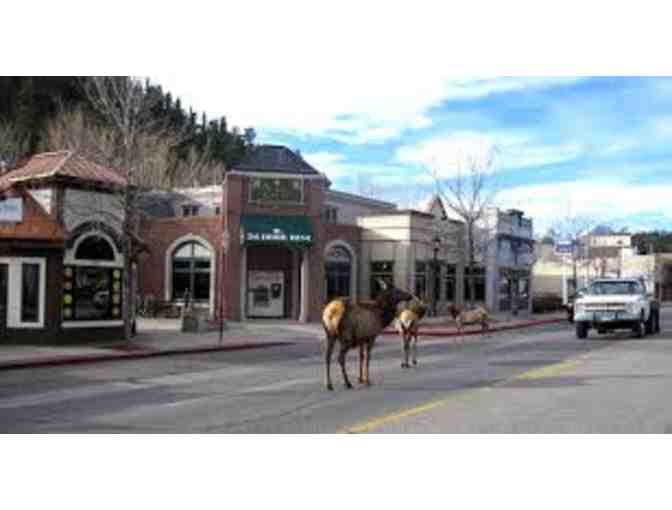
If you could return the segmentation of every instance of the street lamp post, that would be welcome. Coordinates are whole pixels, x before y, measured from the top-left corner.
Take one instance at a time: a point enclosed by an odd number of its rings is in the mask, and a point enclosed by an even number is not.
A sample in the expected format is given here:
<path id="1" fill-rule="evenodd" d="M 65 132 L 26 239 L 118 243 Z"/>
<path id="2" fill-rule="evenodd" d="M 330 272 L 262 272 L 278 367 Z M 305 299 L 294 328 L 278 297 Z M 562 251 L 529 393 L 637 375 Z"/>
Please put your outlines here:
<path id="1" fill-rule="evenodd" d="M 433 272 L 434 278 L 432 306 L 432 312 L 433 316 L 437 316 L 437 310 L 438 292 L 437 285 L 440 286 L 440 278 L 438 278 L 439 272 L 438 253 L 440 249 L 441 241 L 438 235 L 432 239 L 433 247 Z"/>

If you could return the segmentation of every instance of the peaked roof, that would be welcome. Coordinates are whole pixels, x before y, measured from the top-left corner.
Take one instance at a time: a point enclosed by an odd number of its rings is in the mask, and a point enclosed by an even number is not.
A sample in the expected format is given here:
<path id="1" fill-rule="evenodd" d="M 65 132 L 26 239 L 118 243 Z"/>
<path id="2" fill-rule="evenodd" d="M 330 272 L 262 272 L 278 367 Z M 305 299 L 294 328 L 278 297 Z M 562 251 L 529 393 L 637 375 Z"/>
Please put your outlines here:
<path id="1" fill-rule="evenodd" d="M 64 243 L 67 236 L 64 230 L 39 204 L 27 191 L 18 189 L 11 189 L 0 193 L 0 199 L 7 198 L 23 198 L 23 221 L 19 223 L 12 223 L 0 222 L 0 239 L 5 240 L 10 239 L 15 240 L 38 241 L 55 243 L 60 245 Z"/>
<path id="2" fill-rule="evenodd" d="M 24 165 L 5 174 L 0 177 L 0 190 L 8 188 L 17 183 L 38 181 L 53 178 L 62 177 L 104 186 L 125 186 L 127 182 L 126 178 L 118 172 L 85 158 L 78 154 L 71 151 L 58 151 L 33 155 Z"/>
<path id="3" fill-rule="evenodd" d="M 437 207 L 440 212 L 440 219 L 447 219 L 448 217 L 443 202 L 438 194 L 435 194 L 429 198 L 427 202 L 423 203 L 425 208 L 423 211 L 431 214 L 435 214 L 433 212 Z"/>
<path id="4" fill-rule="evenodd" d="M 281 173 L 309 175 L 322 175 L 318 171 L 304 160 L 300 155 L 281 145 L 261 145 L 251 148 L 241 162 L 233 166 L 234 170 L 256 172 Z"/>

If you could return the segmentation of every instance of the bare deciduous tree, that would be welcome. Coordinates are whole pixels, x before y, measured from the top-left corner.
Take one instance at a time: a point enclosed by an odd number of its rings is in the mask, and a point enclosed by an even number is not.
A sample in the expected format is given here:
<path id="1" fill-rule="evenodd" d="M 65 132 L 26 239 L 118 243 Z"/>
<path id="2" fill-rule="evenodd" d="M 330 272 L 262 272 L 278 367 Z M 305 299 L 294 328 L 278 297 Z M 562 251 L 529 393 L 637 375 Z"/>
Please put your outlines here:
<path id="1" fill-rule="evenodd" d="M 135 282 L 133 267 L 141 250 L 140 225 L 141 212 L 139 199 L 141 191 L 148 186 L 155 185 L 158 177 L 165 168 L 165 154 L 159 149 L 173 146 L 177 138 L 165 121 L 156 117 L 152 111 L 159 98 L 148 95 L 142 82 L 130 77 L 90 77 L 83 84 L 91 108 L 102 120 L 107 130 L 103 139 L 111 143 L 98 147 L 106 161 L 114 168 L 118 168 L 126 178 L 128 184 L 117 192 L 121 224 L 121 241 L 124 258 L 123 286 L 124 290 L 123 313 L 125 336 L 130 339 L 135 318 Z"/>
<path id="2" fill-rule="evenodd" d="M 437 168 L 430 168 L 430 172 L 433 178 L 437 191 L 449 213 L 465 224 L 467 266 L 472 277 L 468 279 L 470 287 L 470 304 L 473 308 L 475 293 L 474 269 L 479 261 L 484 264 L 493 235 L 493 230 L 497 226 L 488 213 L 494 207 L 497 190 L 494 168 L 494 161 L 496 150 L 492 148 L 485 159 L 475 157 L 471 155 L 463 156 L 457 164 L 455 173 L 446 178 L 441 178 L 442 172 Z"/>
<path id="3" fill-rule="evenodd" d="M 586 255 L 586 248 L 583 241 L 585 237 L 596 224 L 594 219 L 580 214 L 573 214 L 569 213 L 554 222 L 549 232 L 556 244 L 559 243 L 568 243 L 570 248 L 567 254 L 572 268 L 572 274 L 574 290 L 578 287 L 578 271 L 580 263 L 590 263 L 589 259 Z"/>

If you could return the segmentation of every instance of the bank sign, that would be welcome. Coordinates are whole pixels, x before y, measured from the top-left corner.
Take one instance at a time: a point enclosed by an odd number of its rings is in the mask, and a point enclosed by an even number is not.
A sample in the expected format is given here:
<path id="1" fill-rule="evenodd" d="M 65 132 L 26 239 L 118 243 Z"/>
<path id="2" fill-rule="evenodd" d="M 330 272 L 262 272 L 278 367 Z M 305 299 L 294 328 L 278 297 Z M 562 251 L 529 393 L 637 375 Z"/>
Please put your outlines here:
<path id="1" fill-rule="evenodd" d="M 4 200 L 0 199 L 0 222 L 15 223 L 20 223 L 23 219 L 23 202 L 21 198 L 9 198 Z"/>
<path id="2" fill-rule="evenodd" d="M 243 233 L 241 237 L 244 242 L 278 242 L 301 243 L 312 243 L 312 234 L 304 233 L 287 233 L 281 229 L 275 228 L 270 231 L 266 232 L 248 231 Z"/>

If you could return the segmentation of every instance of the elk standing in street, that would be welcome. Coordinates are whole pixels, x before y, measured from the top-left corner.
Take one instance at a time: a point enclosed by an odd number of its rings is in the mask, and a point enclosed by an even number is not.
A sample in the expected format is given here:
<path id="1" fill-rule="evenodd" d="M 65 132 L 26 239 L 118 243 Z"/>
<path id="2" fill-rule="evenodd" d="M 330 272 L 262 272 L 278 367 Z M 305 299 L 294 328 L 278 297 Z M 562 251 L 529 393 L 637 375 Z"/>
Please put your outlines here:
<path id="1" fill-rule="evenodd" d="M 325 363 L 326 367 L 325 382 L 328 390 L 333 390 L 330 371 L 331 357 L 336 341 L 340 342 L 340 349 L 338 358 L 346 388 L 352 388 L 346 369 L 346 354 L 350 348 L 359 347 L 360 351 L 359 382 L 367 385 L 371 384 L 369 377 L 369 368 L 371 351 L 376 338 L 395 318 L 399 302 L 411 300 L 412 295 L 406 292 L 379 280 L 381 291 L 373 303 L 353 303 L 346 299 L 340 298 L 335 299 L 328 303 L 323 310 L 322 321 L 326 336 L 326 342 Z"/>
<path id="2" fill-rule="evenodd" d="M 490 316 L 486 308 L 479 306 L 472 310 L 464 310 L 459 308 L 454 305 L 450 305 L 449 311 L 455 322 L 461 339 L 463 340 L 464 334 L 464 325 L 470 323 L 477 323 L 481 325 L 481 331 L 484 335 L 489 329 Z"/>
<path id="3" fill-rule="evenodd" d="M 402 336 L 403 358 L 401 365 L 402 368 L 410 368 L 409 361 L 409 353 L 411 349 L 411 341 L 412 343 L 412 361 L 413 365 L 417 365 L 417 345 L 420 320 L 425 316 L 428 306 L 418 298 L 414 296 L 413 300 L 409 304 L 400 314 L 397 320 L 397 324 L 398 330 Z"/>

